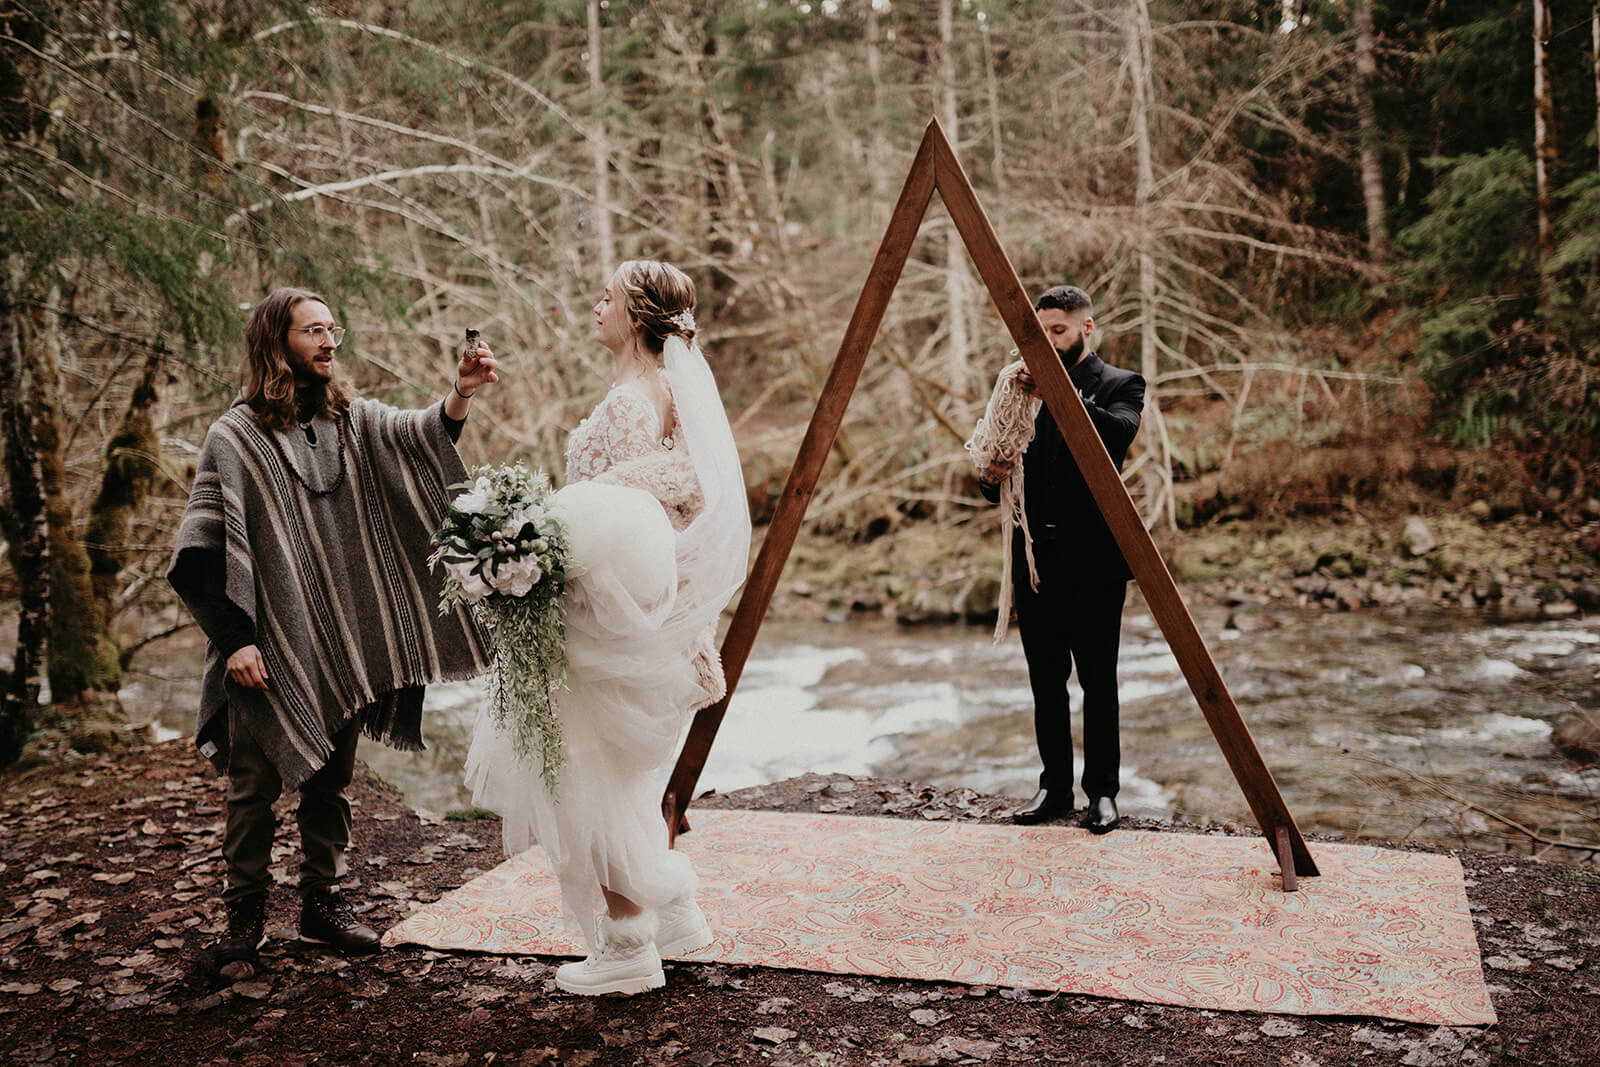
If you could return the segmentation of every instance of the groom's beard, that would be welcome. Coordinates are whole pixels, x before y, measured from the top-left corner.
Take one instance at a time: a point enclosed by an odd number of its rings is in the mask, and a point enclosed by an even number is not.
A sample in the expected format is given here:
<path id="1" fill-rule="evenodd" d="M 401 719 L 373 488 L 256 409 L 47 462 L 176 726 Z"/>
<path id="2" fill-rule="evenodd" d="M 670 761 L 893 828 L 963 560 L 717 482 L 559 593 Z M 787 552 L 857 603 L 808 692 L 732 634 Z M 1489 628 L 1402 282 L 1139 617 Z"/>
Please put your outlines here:
<path id="1" fill-rule="evenodd" d="M 1075 365 L 1084 353 L 1085 339 L 1081 332 L 1080 335 L 1072 345 L 1065 349 L 1056 349 L 1057 353 L 1064 366 L 1069 369 Z"/>
<path id="2" fill-rule="evenodd" d="M 324 410 L 326 403 L 327 381 L 320 379 L 309 381 L 299 380 L 297 375 L 296 388 L 296 403 L 298 416 L 303 422 Z"/>

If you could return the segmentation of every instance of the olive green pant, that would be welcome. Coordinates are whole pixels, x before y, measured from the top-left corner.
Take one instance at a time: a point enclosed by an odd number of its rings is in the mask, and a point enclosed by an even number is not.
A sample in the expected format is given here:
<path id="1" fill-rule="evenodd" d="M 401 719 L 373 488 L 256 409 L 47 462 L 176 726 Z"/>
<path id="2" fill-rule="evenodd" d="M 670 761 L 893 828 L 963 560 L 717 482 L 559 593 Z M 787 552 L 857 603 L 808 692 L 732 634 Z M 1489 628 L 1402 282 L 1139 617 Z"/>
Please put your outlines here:
<path id="1" fill-rule="evenodd" d="M 267 892 L 272 881 L 269 869 L 277 820 L 272 806 L 284 789 L 280 774 L 247 730 L 235 729 L 237 710 L 230 707 L 230 742 L 223 850 L 227 865 L 227 884 L 222 899 L 230 902 Z M 343 793 L 351 782 L 360 728 L 354 720 L 332 739 L 335 748 L 324 765 L 301 785 L 297 817 L 302 852 L 299 885 L 301 895 L 336 887 L 346 871 L 345 853 L 350 840 L 352 825 L 351 808 Z"/>

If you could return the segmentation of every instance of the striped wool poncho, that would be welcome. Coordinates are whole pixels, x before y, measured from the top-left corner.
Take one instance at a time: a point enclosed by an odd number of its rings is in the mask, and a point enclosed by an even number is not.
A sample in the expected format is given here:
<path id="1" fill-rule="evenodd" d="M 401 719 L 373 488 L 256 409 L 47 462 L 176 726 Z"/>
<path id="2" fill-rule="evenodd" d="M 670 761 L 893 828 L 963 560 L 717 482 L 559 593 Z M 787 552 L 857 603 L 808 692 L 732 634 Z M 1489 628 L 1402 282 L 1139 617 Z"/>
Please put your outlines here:
<path id="1" fill-rule="evenodd" d="M 441 578 L 428 572 L 429 539 L 448 506 L 449 487 L 467 476 L 437 407 L 402 411 L 375 401 L 357 398 L 338 422 L 319 415 L 311 424 L 317 447 L 297 429 L 276 433 L 258 422 L 248 407 L 237 403 L 211 426 L 202 448 L 195 480 L 180 527 L 170 575 L 177 574 L 187 552 L 218 554 L 225 558 L 225 597 L 251 621 L 270 682 L 266 692 L 240 687 L 228 678 L 224 656 L 210 642 L 196 730 L 197 747 L 222 771 L 228 766 L 230 702 L 237 705 L 235 725 L 248 730 L 277 769 L 286 788 L 295 788 L 326 762 L 335 735 L 358 714 L 367 735 L 402 750 L 422 749 L 419 685 L 470 677 L 485 670 L 491 657 L 487 635 L 464 608 L 438 614 Z"/>

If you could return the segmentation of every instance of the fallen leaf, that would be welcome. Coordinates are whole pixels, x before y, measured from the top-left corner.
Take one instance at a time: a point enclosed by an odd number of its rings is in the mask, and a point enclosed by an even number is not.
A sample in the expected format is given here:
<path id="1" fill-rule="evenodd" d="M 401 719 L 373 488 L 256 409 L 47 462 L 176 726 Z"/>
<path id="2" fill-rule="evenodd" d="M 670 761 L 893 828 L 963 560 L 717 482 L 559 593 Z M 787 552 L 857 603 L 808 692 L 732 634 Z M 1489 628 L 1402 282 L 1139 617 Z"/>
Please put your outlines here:
<path id="1" fill-rule="evenodd" d="M 1497 955 L 1489 957 L 1484 960 L 1485 965 L 1498 969 L 1511 970 L 1525 970 L 1531 965 L 1531 961 L 1525 957 L 1513 952 L 1507 955 Z"/>
<path id="2" fill-rule="evenodd" d="M 90 876 L 92 880 L 112 885 L 121 885 L 131 881 L 137 876 L 134 872 L 129 872 L 114 874 L 99 872 Z"/>
<path id="3" fill-rule="evenodd" d="M 1269 1037 L 1295 1037 L 1304 1033 L 1304 1029 L 1292 1020 L 1283 1018 L 1274 1018 L 1266 1021 L 1259 1028 L 1261 1033 Z"/>
<path id="4" fill-rule="evenodd" d="M 791 998 L 783 997 L 773 997 L 763 1001 L 755 1008 L 758 1014 L 768 1015 L 783 1014 L 796 1003 Z"/>
<path id="5" fill-rule="evenodd" d="M 910 1011 L 911 1020 L 921 1026 L 933 1026 L 950 1018 L 950 1014 L 936 1009 L 923 1008 Z"/>
<path id="6" fill-rule="evenodd" d="M 933 1047 L 934 1051 L 940 1054 L 942 1058 L 971 1058 L 986 1062 L 997 1052 L 1000 1046 L 998 1042 L 985 1041 L 950 1035 L 939 1038 Z"/>
<path id="7" fill-rule="evenodd" d="M 777 1045 L 798 1036 L 797 1032 L 780 1027 L 764 1027 L 753 1030 L 753 1036 L 759 1040 Z"/>
<path id="8" fill-rule="evenodd" d="M 71 978 L 62 978 L 50 983 L 49 988 L 53 991 L 59 993 L 65 993 L 84 984 L 80 980 Z"/>

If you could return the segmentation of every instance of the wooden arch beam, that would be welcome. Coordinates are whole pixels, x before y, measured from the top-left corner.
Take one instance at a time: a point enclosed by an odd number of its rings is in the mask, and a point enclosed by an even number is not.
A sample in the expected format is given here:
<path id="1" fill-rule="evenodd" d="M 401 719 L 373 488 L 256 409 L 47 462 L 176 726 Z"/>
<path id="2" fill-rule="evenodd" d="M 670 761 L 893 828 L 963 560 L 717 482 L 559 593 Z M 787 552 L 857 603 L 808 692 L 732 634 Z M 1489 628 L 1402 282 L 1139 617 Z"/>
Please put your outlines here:
<path id="1" fill-rule="evenodd" d="M 1278 857 L 1287 889 L 1297 875 L 1317 875 L 1316 864 L 1167 568 L 1041 326 L 1028 297 L 972 187 L 936 119 L 929 123 L 860 295 L 721 649 L 728 691 L 723 699 L 697 713 L 663 796 L 663 809 L 671 835 L 688 829 L 686 813 L 713 742 L 770 603 L 870 349 L 934 192 L 940 195 L 995 304 L 1128 563 L 1272 851 Z"/>

